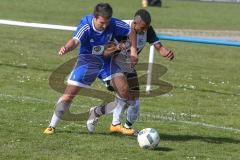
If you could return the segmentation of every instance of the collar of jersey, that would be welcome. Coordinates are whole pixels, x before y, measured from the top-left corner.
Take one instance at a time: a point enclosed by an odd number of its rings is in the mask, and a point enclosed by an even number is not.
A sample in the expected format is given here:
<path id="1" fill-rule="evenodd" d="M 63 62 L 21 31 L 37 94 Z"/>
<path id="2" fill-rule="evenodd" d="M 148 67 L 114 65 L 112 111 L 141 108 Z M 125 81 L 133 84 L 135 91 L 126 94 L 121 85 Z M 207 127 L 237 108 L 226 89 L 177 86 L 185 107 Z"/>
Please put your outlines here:
<path id="1" fill-rule="evenodd" d="M 93 29 L 94 31 L 101 34 L 102 32 L 103 34 L 103 31 L 99 31 L 95 28 L 94 23 L 92 18 L 92 23 Z"/>

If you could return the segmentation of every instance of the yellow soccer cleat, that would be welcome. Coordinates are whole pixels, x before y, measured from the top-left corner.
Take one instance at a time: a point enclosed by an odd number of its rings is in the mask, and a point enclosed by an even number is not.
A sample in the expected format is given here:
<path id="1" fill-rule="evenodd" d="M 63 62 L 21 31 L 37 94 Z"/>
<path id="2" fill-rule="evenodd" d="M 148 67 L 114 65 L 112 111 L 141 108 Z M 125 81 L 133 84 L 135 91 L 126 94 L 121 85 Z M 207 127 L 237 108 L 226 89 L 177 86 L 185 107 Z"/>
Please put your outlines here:
<path id="1" fill-rule="evenodd" d="M 110 128 L 110 132 L 113 133 L 119 133 L 124 135 L 133 136 L 135 135 L 135 130 L 131 128 L 125 128 L 122 124 L 114 125 L 111 124 Z"/>
<path id="2" fill-rule="evenodd" d="M 134 136 L 135 134 L 135 130 L 132 128 L 126 128 L 123 126 L 122 125 L 121 133 L 124 135 L 130 136 Z"/>
<path id="3" fill-rule="evenodd" d="M 46 134 L 50 135 L 55 133 L 55 128 L 54 128 L 50 126 L 51 127 L 46 128 L 43 133 Z"/>
<path id="4" fill-rule="evenodd" d="M 113 133 L 122 133 L 122 129 L 124 127 L 120 124 L 116 125 L 112 125 L 112 123 L 110 127 L 110 132 Z"/>

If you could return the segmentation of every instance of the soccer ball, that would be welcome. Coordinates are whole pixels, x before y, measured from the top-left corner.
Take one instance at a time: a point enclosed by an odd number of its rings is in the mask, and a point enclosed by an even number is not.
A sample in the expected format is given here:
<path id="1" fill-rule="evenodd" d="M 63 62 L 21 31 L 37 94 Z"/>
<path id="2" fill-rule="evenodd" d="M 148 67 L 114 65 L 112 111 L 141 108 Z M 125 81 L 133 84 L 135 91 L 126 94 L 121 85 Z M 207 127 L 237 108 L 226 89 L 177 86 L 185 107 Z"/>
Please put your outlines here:
<path id="1" fill-rule="evenodd" d="M 151 128 L 146 128 L 142 130 L 138 133 L 137 139 L 138 143 L 141 148 L 152 149 L 156 148 L 158 145 L 160 141 L 160 138 L 158 133 L 155 129 Z"/>

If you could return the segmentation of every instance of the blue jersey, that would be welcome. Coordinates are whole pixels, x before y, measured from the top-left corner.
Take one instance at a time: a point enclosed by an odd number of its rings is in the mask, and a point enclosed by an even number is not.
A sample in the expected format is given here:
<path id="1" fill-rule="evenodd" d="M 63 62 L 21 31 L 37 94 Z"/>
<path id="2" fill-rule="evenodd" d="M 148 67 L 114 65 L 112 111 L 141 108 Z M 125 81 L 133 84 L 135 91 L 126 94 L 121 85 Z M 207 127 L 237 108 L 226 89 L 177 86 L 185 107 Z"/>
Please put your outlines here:
<path id="1" fill-rule="evenodd" d="M 89 87 L 100 73 L 104 66 L 109 66 L 109 75 L 118 74 L 116 73 L 121 71 L 119 71 L 118 65 L 111 63 L 111 58 L 104 58 L 102 54 L 106 45 L 114 38 L 118 36 L 127 36 L 130 32 L 130 26 L 124 22 L 115 18 L 111 18 L 108 25 L 105 30 L 101 32 L 95 29 L 93 22 L 93 14 L 83 17 L 74 34 L 73 38 L 79 40 L 80 44 L 79 57 L 77 63 L 75 67 L 71 73 L 68 79 L 68 85 L 74 85 L 80 87 Z"/>
<path id="2" fill-rule="evenodd" d="M 93 22 L 93 15 L 91 14 L 82 18 L 75 32 L 73 37 L 74 39 L 78 39 L 80 42 L 80 47 L 79 54 L 91 54 L 98 55 L 102 56 L 102 54 L 104 50 L 104 46 L 112 39 L 117 36 L 125 36 L 129 34 L 131 29 L 130 30 L 130 26 L 126 23 L 120 20 L 115 18 L 111 18 L 109 24 L 105 30 L 103 31 L 99 31 L 95 29 Z"/>

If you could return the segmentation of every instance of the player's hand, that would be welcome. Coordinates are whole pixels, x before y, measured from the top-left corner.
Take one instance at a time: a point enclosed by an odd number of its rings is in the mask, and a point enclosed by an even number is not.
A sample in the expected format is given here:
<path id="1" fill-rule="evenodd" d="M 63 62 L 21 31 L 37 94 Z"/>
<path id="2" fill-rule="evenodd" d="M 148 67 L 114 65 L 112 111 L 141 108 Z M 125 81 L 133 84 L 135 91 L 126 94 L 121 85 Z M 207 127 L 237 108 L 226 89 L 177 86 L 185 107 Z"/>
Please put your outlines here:
<path id="1" fill-rule="evenodd" d="M 127 47 L 124 42 L 125 41 L 121 42 L 117 45 L 117 49 L 120 50 L 126 50 L 127 48 Z"/>
<path id="2" fill-rule="evenodd" d="M 167 51 L 169 52 L 163 57 L 165 57 L 170 60 L 173 60 L 174 58 L 174 54 L 172 50 Z"/>
<path id="3" fill-rule="evenodd" d="M 105 47 L 106 50 L 116 50 L 117 48 L 117 44 L 114 42 L 109 42 Z"/>
<path id="4" fill-rule="evenodd" d="M 67 53 L 66 46 L 65 48 L 64 46 L 60 48 L 58 52 L 58 54 L 62 56 L 63 55 Z"/>
<path id="5" fill-rule="evenodd" d="M 173 60 L 174 58 L 174 54 L 172 50 L 166 49 L 167 48 L 162 47 L 161 52 L 162 56 L 170 60 Z"/>
<path id="6" fill-rule="evenodd" d="M 114 52 L 122 50 L 125 50 L 126 48 L 125 44 L 124 43 L 124 42 L 117 43 L 113 42 L 109 42 L 105 47 L 103 55 L 106 57 L 111 56 Z"/>
<path id="7" fill-rule="evenodd" d="M 133 69 L 138 62 L 138 56 L 137 55 L 135 56 L 136 55 L 131 55 L 130 58 L 131 64 L 131 66 Z"/>
<path id="8" fill-rule="evenodd" d="M 113 42 L 109 42 L 105 47 L 104 50 L 103 55 L 106 57 L 111 56 L 116 50 L 117 52 L 117 44 Z"/>

